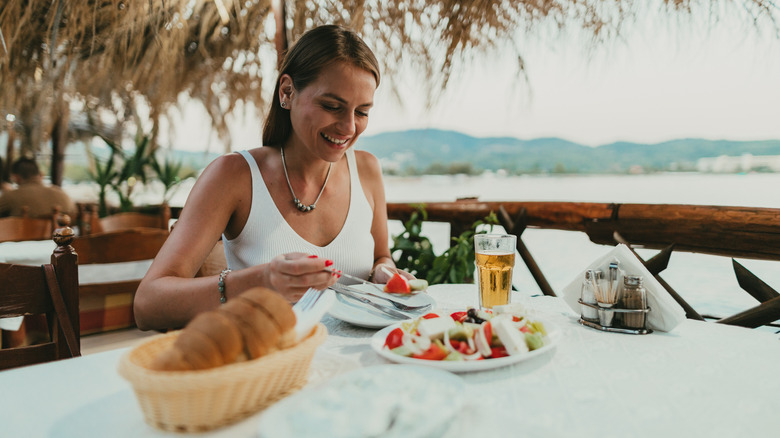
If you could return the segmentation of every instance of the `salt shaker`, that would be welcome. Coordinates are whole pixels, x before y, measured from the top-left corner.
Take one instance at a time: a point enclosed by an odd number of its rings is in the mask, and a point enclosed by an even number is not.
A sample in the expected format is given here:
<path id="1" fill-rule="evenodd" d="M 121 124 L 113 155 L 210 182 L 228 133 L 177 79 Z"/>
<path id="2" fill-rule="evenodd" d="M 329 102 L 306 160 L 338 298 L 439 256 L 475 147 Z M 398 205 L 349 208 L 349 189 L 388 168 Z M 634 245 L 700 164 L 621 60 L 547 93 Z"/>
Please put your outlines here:
<path id="1" fill-rule="evenodd" d="M 622 314 L 623 319 L 622 323 L 624 327 L 632 329 L 641 329 L 645 328 L 646 318 L 647 300 L 646 291 L 643 285 L 643 277 L 636 275 L 627 275 L 624 277 L 622 297 L 622 308 L 632 310 L 642 310 L 642 312 L 630 312 Z"/>
<path id="2" fill-rule="evenodd" d="M 587 270 L 584 277 L 581 288 L 581 302 L 596 306 L 597 302 L 595 292 L 595 287 L 598 287 L 599 280 L 603 275 L 602 271 Z M 583 320 L 594 322 L 598 322 L 598 314 L 596 308 L 585 305 L 581 305 L 581 316 Z"/>

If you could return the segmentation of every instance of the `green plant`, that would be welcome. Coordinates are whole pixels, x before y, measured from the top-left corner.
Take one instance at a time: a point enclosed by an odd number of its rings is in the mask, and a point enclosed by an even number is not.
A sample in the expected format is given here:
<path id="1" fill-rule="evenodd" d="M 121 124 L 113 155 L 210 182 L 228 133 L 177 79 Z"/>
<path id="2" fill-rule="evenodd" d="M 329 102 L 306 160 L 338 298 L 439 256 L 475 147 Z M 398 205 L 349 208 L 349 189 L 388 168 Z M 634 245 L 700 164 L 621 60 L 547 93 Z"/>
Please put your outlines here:
<path id="1" fill-rule="evenodd" d="M 155 156 L 151 156 L 150 165 L 154 171 L 158 180 L 165 186 L 164 190 L 162 204 L 169 203 L 170 197 L 174 192 L 171 190 L 185 179 L 195 175 L 191 169 L 183 172 L 183 163 L 180 161 L 174 161 L 168 157 L 162 162 Z"/>
<path id="2" fill-rule="evenodd" d="M 420 204 L 404 224 L 404 231 L 397 236 L 393 237 L 394 246 L 391 250 L 393 254 L 399 253 L 395 259 L 396 266 L 409 272 L 420 278 L 425 278 L 430 284 L 453 283 L 470 283 L 474 281 L 475 259 L 473 236 L 486 231 L 477 231 L 478 227 L 485 225 L 490 225 L 490 230 L 498 221 L 496 215 L 492 212 L 485 218 L 474 223 L 470 229 L 453 238 L 451 247 L 438 256 L 434 254 L 431 243 L 428 238 L 421 235 L 422 224 L 427 218 L 424 204 Z"/>
<path id="3" fill-rule="evenodd" d="M 453 283 L 472 283 L 474 280 L 475 262 L 474 235 L 487 232 L 483 231 L 476 232 L 477 228 L 483 225 L 490 225 L 490 231 L 493 225 L 498 224 L 497 216 L 492 211 L 485 219 L 476 221 L 472 225 L 471 229 L 463 232 L 457 237 L 452 238 L 453 243 L 450 248 L 440 255 L 433 261 L 433 265 L 426 278 L 430 284 Z"/>
<path id="4" fill-rule="evenodd" d="M 395 262 L 397 267 L 405 270 L 413 274 L 419 278 L 426 278 L 435 258 L 431 243 L 427 237 L 421 236 L 422 224 L 428 218 L 423 204 L 416 205 L 416 209 L 404 224 L 404 231 L 398 235 L 393 237 L 393 246 L 391 250 L 393 254 L 399 252 Z"/>
<path id="5" fill-rule="evenodd" d="M 134 188 L 139 180 L 144 183 L 146 182 L 146 168 L 149 164 L 151 160 L 151 155 L 147 153 L 147 149 L 151 136 L 138 134 L 135 141 L 136 145 L 135 151 L 130 155 L 123 155 L 119 149 L 119 153 L 123 158 L 123 165 L 118 174 L 118 177 L 113 181 L 112 186 L 118 195 L 120 202 L 120 211 L 126 212 L 132 210 L 133 204 L 131 197 Z M 112 146 L 112 158 L 116 150 L 116 146 Z"/>
<path id="6" fill-rule="evenodd" d="M 99 160 L 95 160 L 95 170 L 89 172 L 90 179 L 99 186 L 98 201 L 98 213 L 100 217 L 105 217 L 108 213 L 107 203 L 106 202 L 107 188 L 111 186 L 118 173 L 114 168 L 114 164 L 115 154 L 113 148 L 111 155 L 107 161 L 102 166 Z M 108 143 L 109 140 L 103 139 Z"/>

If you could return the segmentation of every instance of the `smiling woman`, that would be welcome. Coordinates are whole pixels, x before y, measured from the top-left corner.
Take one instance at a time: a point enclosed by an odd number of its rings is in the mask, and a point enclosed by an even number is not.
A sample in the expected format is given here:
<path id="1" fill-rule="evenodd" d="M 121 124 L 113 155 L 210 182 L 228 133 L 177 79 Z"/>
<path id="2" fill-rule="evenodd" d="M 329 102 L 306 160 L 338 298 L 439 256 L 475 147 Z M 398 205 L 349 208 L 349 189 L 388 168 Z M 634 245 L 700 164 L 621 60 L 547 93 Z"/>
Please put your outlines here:
<path id="1" fill-rule="evenodd" d="M 380 78 L 378 63 L 373 53 L 355 33 L 342 27 L 329 25 L 316 28 L 303 35 L 287 54 L 282 64 L 264 130 L 264 147 L 222 156 L 210 164 L 195 184 L 173 231 L 139 287 L 134 304 L 137 323 L 142 329 L 182 327 L 198 313 L 215 307 L 254 286 L 270 287 L 294 302 L 310 287 L 321 289 L 333 284 L 343 272 L 360 277 L 383 283 L 397 272 L 388 247 L 386 204 L 379 163 L 376 157 L 364 151 L 354 151 L 352 147 L 368 125 L 369 113 Z M 229 268 L 211 277 L 192 278 L 221 235 Z M 324 270 L 329 266 L 337 267 L 339 271 Z M 401 275 L 412 278 L 411 274 L 401 271 Z"/>

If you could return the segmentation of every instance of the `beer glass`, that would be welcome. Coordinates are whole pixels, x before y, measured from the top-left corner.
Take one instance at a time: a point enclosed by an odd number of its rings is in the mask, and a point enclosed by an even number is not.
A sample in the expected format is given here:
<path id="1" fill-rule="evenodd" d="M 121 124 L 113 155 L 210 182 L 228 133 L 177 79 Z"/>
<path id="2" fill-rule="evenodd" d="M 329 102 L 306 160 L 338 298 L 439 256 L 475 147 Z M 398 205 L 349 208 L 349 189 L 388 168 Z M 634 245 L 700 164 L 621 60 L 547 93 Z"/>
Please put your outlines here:
<path id="1" fill-rule="evenodd" d="M 493 306 L 506 304 L 510 303 L 510 294 L 512 283 L 512 274 L 515 261 L 516 236 L 507 234 L 476 234 L 474 238 L 476 263 L 478 272 L 479 292 L 479 302 L 480 308 L 492 308 Z"/>

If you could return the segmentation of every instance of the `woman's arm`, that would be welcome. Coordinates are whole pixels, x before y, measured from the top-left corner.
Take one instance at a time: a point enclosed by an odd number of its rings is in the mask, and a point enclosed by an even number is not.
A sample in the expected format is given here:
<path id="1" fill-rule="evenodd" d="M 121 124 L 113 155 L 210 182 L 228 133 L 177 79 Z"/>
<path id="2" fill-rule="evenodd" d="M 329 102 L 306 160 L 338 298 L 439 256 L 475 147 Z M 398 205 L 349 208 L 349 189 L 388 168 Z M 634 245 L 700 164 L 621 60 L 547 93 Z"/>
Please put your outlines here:
<path id="1" fill-rule="evenodd" d="M 231 154 L 219 158 L 207 167 L 194 186 L 178 221 L 138 288 L 134 302 L 134 310 L 137 326 L 142 329 L 160 329 L 182 327 L 198 313 L 217 307 L 220 303 L 219 276 L 193 278 L 222 233 L 234 238 L 240 233 L 248 216 L 251 199 L 251 175 L 245 160 L 239 154 Z M 325 259 L 309 258 L 307 254 L 296 253 L 278 256 L 269 263 L 231 272 L 225 279 L 225 292 L 228 300 L 251 287 L 264 286 L 275 290 L 294 302 L 309 286 L 325 287 L 332 282 L 331 275 L 324 272 Z"/>
<path id="2" fill-rule="evenodd" d="M 389 244 L 387 211 L 385 194 L 380 163 L 376 157 L 366 151 L 355 151 L 359 168 L 358 172 L 360 176 L 362 185 L 367 193 L 373 209 L 373 219 L 371 231 L 374 242 L 374 263 L 371 273 L 371 280 L 377 283 L 385 283 L 389 280 L 393 273 L 398 272 L 410 279 L 415 279 L 413 275 L 405 271 L 397 269 L 391 255 Z"/>

